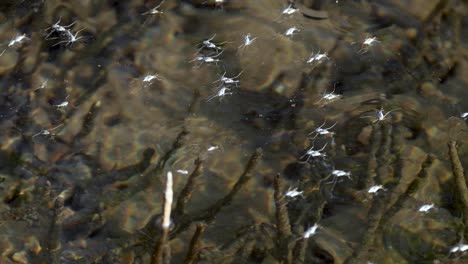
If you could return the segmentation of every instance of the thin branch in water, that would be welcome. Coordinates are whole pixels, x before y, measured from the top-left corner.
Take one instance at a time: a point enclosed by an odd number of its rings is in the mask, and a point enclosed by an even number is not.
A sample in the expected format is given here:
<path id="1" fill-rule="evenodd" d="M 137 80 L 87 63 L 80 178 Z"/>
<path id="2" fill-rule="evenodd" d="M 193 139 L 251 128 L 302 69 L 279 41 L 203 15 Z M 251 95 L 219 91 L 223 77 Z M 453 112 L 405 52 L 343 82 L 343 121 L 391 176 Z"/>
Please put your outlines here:
<path id="1" fill-rule="evenodd" d="M 452 167 L 453 173 L 455 177 L 456 184 L 459 194 L 459 199 L 461 200 L 463 208 L 463 214 L 465 229 L 468 227 L 468 188 L 466 184 L 466 178 L 464 174 L 464 170 L 462 166 L 461 162 L 459 158 L 456 146 L 456 141 L 450 141 L 448 144 L 449 150 L 449 154 Z"/>
<path id="2" fill-rule="evenodd" d="M 173 199 L 173 177 L 172 172 L 168 171 L 166 181 L 166 186 L 164 195 L 163 204 L 162 229 L 162 234 L 159 241 L 156 244 L 151 257 L 151 264 L 155 264 L 170 263 L 170 247 L 168 244 L 168 237 L 171 225 L 171 211 Z"/>
<path id="3" fill-rule="evenodd" d="M 54 205 L 54 213 L 52 221 L 50 228 L 48 232 L 48 237 L 47 246 L 45 247 L 48 260 L 48 263 L 57 264 L 62 263 L 60 258 L 61 254 L 61 241 L 63 221 L 63 216 L 64 204 L 65 200 L 71 191 L 68 188 L 60 193 L 55 200 Z"/>
<path id="4" fill-rule="evenodd" d="M 184 260 L 184 264 L 190 264 L 195 263 L 195 260 L 200 250 L 201 238 L 207 226 L 206 224 L 202 223 L 198 223 L 196 226 L 196 230 L 192 238 L 190 243 L 189 250 Z"/>
<path id="5" fill-rule="evenodd" d="M 276 175 L 274 179 L 274 198 L 276 210 L 276 222 L 278 233 L 278 239 L 283 240 L 291 235 L 291 228 L 289 220 L 289 217 L 287 209 L 287 203 L 286 203 L 282 193 L 283 189 L 283 184 L 281 180 L 280 175 Z"/>
<path id="6" fill-rule="evenodd" d="M 288 246 L 289 242 L 288 240 L 291 236 L 291 228 L 289 220 L 289 216 L 286 203 L 283 194 L 283 190 L 284 188 L 279 174 L 277 174 L 274 179 L 274 198 L 276 210 L 277 241 L 278 253 L 281 262 L 286 263 L 291 263 L 292 259 L 292 249 Z"/>
<path id="7" fill-rule="evenodd" d="M 216 202 L 211 206 L 196 213 L 192 216 L 187 216 L 181 219 L 180 224 L 176 226 L 176 230 L 171 234 L 171 238 L 189 227 L 193 222 L 198 221 L 204 221 L 208 224 L 213 221 L 216 216 L 222 208 L 230 204 L 234 197 L 251 178 L 251 174 L 254 169 L 262 156 L 262 149 L 258 148 L 252 155 L 249 160 L 244 171 L 227 195 Z"/>
<path id="8" fill-rule="evenodd" d="M 195 168 L 189 177 L 177 200 L 176 207 L 174 211 L 174 216 L 177 217 L 182 217 L 185 213 L 185 207 L 192 195 L 196 181 L 196 180 L 201 174 L 203 170 L 202 160 L 199 158 L 195 160 Z"/>

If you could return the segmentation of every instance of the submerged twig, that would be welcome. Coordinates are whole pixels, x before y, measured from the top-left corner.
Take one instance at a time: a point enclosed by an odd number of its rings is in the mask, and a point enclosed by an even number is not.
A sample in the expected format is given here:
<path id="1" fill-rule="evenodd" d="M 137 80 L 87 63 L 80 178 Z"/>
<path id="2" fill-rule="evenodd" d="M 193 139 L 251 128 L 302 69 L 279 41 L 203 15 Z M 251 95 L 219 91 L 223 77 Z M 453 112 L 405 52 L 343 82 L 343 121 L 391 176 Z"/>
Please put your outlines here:
<path id="1" fill-rule="evenodd" d="M 372 207 L 370 211 L 367 219 L 368 223 L 368 227 L 366 232 L 362 239 L 362 242 L 359 247 L 355 250 L 353 255 L 346 261 L 347 264 L 362 263 L 365 257 L 369 250 L 373 245 L 376 232 L 381 222 L 383 214 L 385 213 L 386 203 L 389 199 L 386 197 L 379 197 L 376 199 L 374 199 Z"/>
<path id="2" fill-rule="evenodd" d="M 207 225 L 203 223 L 198 223 L 196 226 L 196 230 L 192 238 L 190 243 L 189 250 L 184 260 L 184 264 L 190 264 L 194 263 L 195 259 L 196 258 L 198 254 L 200 249 L 201 237 L 204 232 L 205 228 L 206 230 Z"/>
<path id="3" fill-rule="evenodd" d="M 78 144 L 74 142 L 81 142 L 81 140 L 91 133 L 93 128 L 94 128 L 94 123 L 97 116 L 99 112 L 101 104 L 97 102 L 93 102 L 86 115 L 84 116 L 81 129 L 75 136 L 73 142 L 73 144 Z"/>
<path id="4" fill-rule="evenodd" d="M 54 213 L 50 228 L 48 234 L 47 246 L 45 247 L 45 251 L 47 255 L 48 263 L 57 264 L 61 263 L 61 258 L 60 260 L 61 252 L 61 243 L 62 229 L 63 217 L 62 212 L 64 208 L 65 194 L 67 193 L 64 191 L 55 199 L 54 206 Z"/>
<path id="5" fill-rule="evenodd" d="M 250 158 L 248 162 L 244 171 L 232 188 L 230 192 L 224 197 L 219 200 L 214 204 L 208 208 L 201 211 L 192 216 L 188 216 L 180 220 L 180 224 L 176 227 L 177 229 L 171 236 L 183 231 L 192 223 L 196 221 L 204 221 L 208 224 L 213 221 L 216 216 L 222 208 L 230 204 L 235 195 L 239 192 L 242 187 L 251 179 L 251 174 L 253 170 L 256 166 L 262 155 L 262 151 L 259 147 L 255 152 Z"/>
<path id="6" fill-rule="evenodd" d="M 464 170 L 460 161 L 456 147 L 456 141 L 450 141 L 448 144 L 449 150 L 449 154 L 452 167 L 453 173 L 455 177 L 456 184 L 459 194 L 460 199 L 462 203 L 463 209 L 463 218 L 465 229 L 468 227 L 468 188 L 466 184 L 466 179 L 464 175 Z"/>
<path id="7" fill-rule="evenodd" d="M 188 202 L 191 197 L 192 194 L 194 189 L 196 179 L 200 176 L 203 169 L 202 160 L 199 158 L 195 160 L 195 168 L 189 177 L 184 187 L 180 193 L 178 198 L 177 200 L 176 207 L 174 211 L 174 216 L 176 217 L 180 217 L 184 215 L 185 213 L 185 206 Z"/>
<path id="8" fill-rule="evenodd" d="M 173 217 L 177 219 L 177 224 L 170 230 L 171 232 L 163 227 L 163 232 L 159 232 L 154 225 L 154 220 L 152 220 L 145 226 L 141 232 L 151 236 L 150 240 L 152 253 L 151 259 L 151 263 L 161 263 L 168 260 L 169 251 L 168 241 L 172 239 L 185 230 L 193 223 L 198 221 L 202 221 L 207 225 L 212 222 L 221 209 L 230 204 L 234 197 L 240 190 L 251 178 L 251 174 L 260 159 L 262 155 L 261 149 L 258 149 L 250 158 L 244 171 L 227 195 L 219 200 L 211 206 L 197 213 L 191 214 L 184 214 L 184 207 L 190 197 L 195 180 L 201 173 L 202 168 L 200 160 L 195 161 L 197 165 L 186 185 L 182 191 L 181 196 L 178 198 L 176 210 Z M 138 245 L 148 243 L 144 240 L 149 236 L 145 235 L 144 237 L 138 238 L 138 241 L 130 246 L 134 247 Z M 164 205 L 165 211 L 169 210 L 168 206 Z M 166 248 L 166 254 L 162 252 Z M 164 259 L 160 259 L 162 254 Z M 152 218 L 156 219 L 157 215 Z M 167 218 L 163 214 L 163 218 Z M 167 244 L 167 248 L 163 246 Z"/>
<path id="9" fill-rule="evenodd" d="M 251 178 L 251 173 L 258 163 L 262 155 L 262 149 L 258 148 L 252 155 L 249 160 L 244 171 L 229 193 L 223 198 L 216 202 L 213 206 L 206 210 L 207 215 L 207 219 L 210 223 L 219 211 L 225 206 L 229 205 L 234 197 L 240 190 Z"/>
<path id="10" fill-rule="evenodd" d="M 293 254 L 292 252 L 293 258 L 294 256 L 293 263 L 295 263 L 300 264 L 305 263 L 305 255 L 308 242 L 308 239 L 304 237 L 301 237 L 296 243 L 293 249 Z"/>
<path id="11" fill-rule="evenodd" d="M 367 178 L 363 179 L 363 188 L 366 189 L 366 190 L 375 185 L 375 179 L 377 175 L 376 171 L 378 167 L 377 156 L 377 154 L 381 140 L 380 126 L 378 123 L 377 125 L 373 126 L 372 125 L 372 130 L 371 137 L 372 135 L 371 144 L 371 148 L 369 154 L 369 158 L 367 168 Z"/>
<path id="12" fill-rule="evenodd" d="M 408 190 L 417 177 L 419 177 L 420 171 L 425 168 L 421 167 L 418 173 L 405 175 L 402 174 L 398 183 L 390 192 L 382 194 L 372 200 L 372 204 L 367 219 L 368 227 L 361 244 L 354 252 L 352 256 L 345 262 L 349 264 L 354 263 L 363 263 L 369 251 L 374 244 L 374 240 L 378 233 L 377 231 L 385 221 L 384 217 L 388 209 L 393 207 L 399 200 L 403 196 L 410 190 Z M 427 155 L 425 154 L 416 159 L 408 161 L 404 159 L 401 160 L 402 163 L 407 162 L 417 162 L 424 165 L 427 159 Z M 388 164 L 383 164 L 379 170 L 382 171 L 388 169 Z M 401 172 L 405 166 L 403 163 L 402 166 Z"/>
<path id="13" fill-rule="evenodd" d="M 282 193 L 283 188 L 283 184 L 281 180 L 279 175 L 276 175 L 274 179 L 274 198 L 276 210 L 276 222 L 278 234 L 278 239 L 283 240 L 291 235 L 291 228 L 287 209 L 285 200 Z"/>
<path id="14" fill-rule="evenodd" d="M 189 133 L 184 126 L 182 131 L 178 134 L 170 150 L 164 154 L 158 162 L 154 172 L 156 175 L 160 175 L 159 174 L 165 166 L 166 162 L 172 157 L 174 153 L 180 149 L 183 145 L 183 142 L 182 142 L 185 137 L 185 136 L 189 134 Z"/>
<path id="15" fill-rule="evenodd" d="M 200 93 L 198 89 L 196 90 L 195 90 L 191 101 L 187 110 L 188 114 L 193 114 L 195 112 L 195 108 L 200 97 Z"/>
<path id="16" fill-rule="evenodd" d="M 277 241 L 278 255 L 282 262 L 291 263 L 292 259 L 292 252 L 288 246 L 289 242 L 288 241 L 291 236 L 291 228 L 290 224 L 288 211 L 286 206 L 287 204 L 282 193 L 283 189 L 283 185 L 280 176 L 276 175 L 274 179 L 274 198 L 276 210 Z"/>
<path id="17" fill-rule="evenodd" d="M 326 19 L 329 17 L 327 11 L 316 10 L 309 8 L 302 4 L 298 2 L 295 2 L 295 4 L 302 14 L 306 17 L 314 19 Z"/>
<path id="18" fill-rule="evenodd" d="M 183 145 L 183 140 L 188 133 L 185 128 L 177 134 L 177 136 L 171 148 L 160 158 L 156 164 L 153 164 L 147 167 L 144 171 L 139 174 L 134 175 L 133 177 L 139 177 L 138 184 L 132 184 L 123 190 L 119 190 L 118 192 L 108 194 L 102 198 L 105 204 L 107 204 L 110 206 L 114 206 L 129 198 L 133 195 L 138 192 L 143 188 L 152 185 L 156 179 L 161 176 L 166 163 Z"/>

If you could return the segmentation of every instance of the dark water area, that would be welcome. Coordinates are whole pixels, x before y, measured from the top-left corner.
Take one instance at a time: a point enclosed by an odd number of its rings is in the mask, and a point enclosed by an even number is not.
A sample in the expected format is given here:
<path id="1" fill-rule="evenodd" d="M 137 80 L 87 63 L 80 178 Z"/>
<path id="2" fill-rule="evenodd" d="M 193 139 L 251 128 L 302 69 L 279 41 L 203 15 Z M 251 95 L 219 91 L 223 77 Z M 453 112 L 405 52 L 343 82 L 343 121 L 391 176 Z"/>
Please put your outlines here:
<path id="1" fill-rule="evenodd" d="M 8 0 L 0 4 L 0 263 L 468 263 L 468 193 L 466 169 L 468 165 L 468 1 L 459 0 L 381 0 L 377 1 L 277 0 L 110 1 Z"/>

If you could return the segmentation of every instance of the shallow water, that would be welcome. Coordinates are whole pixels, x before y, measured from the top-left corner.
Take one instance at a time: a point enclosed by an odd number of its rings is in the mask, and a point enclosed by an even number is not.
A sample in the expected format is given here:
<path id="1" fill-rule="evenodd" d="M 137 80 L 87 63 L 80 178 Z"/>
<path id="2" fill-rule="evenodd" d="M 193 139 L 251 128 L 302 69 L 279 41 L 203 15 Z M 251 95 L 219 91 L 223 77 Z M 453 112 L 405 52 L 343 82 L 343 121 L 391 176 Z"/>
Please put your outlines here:
<path id="1" fill-rule="evenodd" d="M 31 0 L 0 4 L 0 88 L 0 197 L 0 263 L 160 263 L 159 248 L 164 248 L 163 260 L 172 263 L 461 263 L 465 262 L 464 237 L 468 235 L 468 193 L 462 169 L 468 167 L 466 90 L 468 65 L 466 3 L 458 0 L 370 1 L 298 1 L 292 6 L 286 0 L 218 1 L 159 1 L 53 1 Z M 171 228 L 166 241 L 161 226 L 164 190 L 168 171 L 174 174 Z M 198 225 L 200 236 L 190 244 Z"/>

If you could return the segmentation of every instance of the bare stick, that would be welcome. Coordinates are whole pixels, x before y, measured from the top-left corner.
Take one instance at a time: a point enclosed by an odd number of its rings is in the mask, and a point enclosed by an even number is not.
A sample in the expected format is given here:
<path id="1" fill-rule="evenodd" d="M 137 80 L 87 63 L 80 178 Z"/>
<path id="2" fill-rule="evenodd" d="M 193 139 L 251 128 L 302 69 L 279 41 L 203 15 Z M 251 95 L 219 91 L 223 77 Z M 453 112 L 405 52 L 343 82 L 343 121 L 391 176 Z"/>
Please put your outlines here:
<path id="1" fill-rule="evenodd" d="M 166 187 L 164 199 L 164 204 L 163 209 L 164 207 L 163 215 L 163 219 L 162 226 L 163 230 L 169 230 L 170 224 L 170 220 L 171 210 L 173 198 L 173 176 L 171 172 L 168 172 L 167 175 Z"/>
<path id="2" fill-rule="evenodd" d="M 171 222 L 170 218 L 171 214 L 171 210 L 173 198 L 173 176 L 171 171 L 167 172 L 166 185 L 163 202 L 162 231 L 163 232 L 158 243 L 156 243 L 153 253 L 151 257 L 151 264 L 162 264 L 166 259 L 166 263 L 170 258 L 170 249 L 168 243 L 167 245 L 168 239 L 168 235 L 170 230 Z"/>

